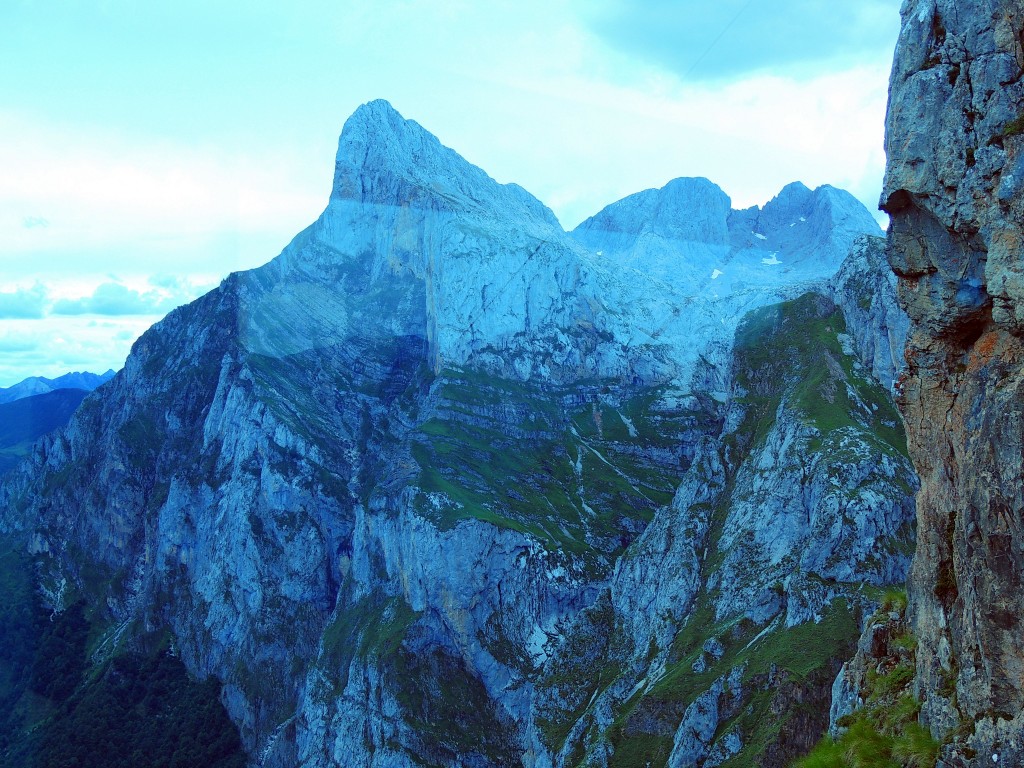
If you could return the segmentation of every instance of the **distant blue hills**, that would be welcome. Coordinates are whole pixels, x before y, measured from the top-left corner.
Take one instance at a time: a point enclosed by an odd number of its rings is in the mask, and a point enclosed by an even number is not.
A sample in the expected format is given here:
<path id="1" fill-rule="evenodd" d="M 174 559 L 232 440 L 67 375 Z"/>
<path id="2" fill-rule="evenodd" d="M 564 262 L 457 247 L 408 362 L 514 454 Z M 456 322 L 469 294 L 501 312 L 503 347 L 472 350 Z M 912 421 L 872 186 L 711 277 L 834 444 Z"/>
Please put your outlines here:
<path id="1" fill-rule="evenodd" d="M 112 369 L 100 374 L 88 372 L 71 372 L 53 379 L 42 377 L 30 377 L 7 388 L 0 388 L 0 404 L 13 402 L 20 399 L 61 389 L 79 389 L 87 392 L 95 389 L 110 379 L 116 374 Z"/>
<path id="2" fill-rule="evenodd" d="M 74 412 L 89 393 L 116 375 L 112 369 L 102 374 L 87 372 L 72 372 L 53 379 L 41 377 L 31 377 L 8 388 L 0 389 L 0 476 L 14 467 L 30 450 L 34 442 L 44 435 L 67 424 Z"/>

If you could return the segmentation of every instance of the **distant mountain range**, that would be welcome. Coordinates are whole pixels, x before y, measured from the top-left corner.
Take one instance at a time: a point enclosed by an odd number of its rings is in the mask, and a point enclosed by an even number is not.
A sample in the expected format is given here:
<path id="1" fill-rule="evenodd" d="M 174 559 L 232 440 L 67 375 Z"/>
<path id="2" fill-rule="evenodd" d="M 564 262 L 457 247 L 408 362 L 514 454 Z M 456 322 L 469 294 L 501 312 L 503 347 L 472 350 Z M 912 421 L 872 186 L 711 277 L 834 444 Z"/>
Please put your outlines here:
<path id="1" fill-rule="evenodd" d="M 10 470 L 26 455 L 35 441 L 42 436 L 66 424 L 85 396 L 115 375 L 113 369 L 101 374 L 86 372 L 72 372 L 53 379 L 41 377 L 30 377 L 8 388 L 0 389 L 0 476 Z"/>
<path id="2" fill-rule="evenodd" d="M 115 375 L 115 371 L 111 369 L 101 374 L 96 374 L 89 372 L 71 372 L 53 379 L 42 377 L 30 377 L 7 388 L 0 388 L 0 404 L 12 402 L 23 398 L 46 393 L 61 389 L 78 389 L 88 392 L 97 388 Z"/>

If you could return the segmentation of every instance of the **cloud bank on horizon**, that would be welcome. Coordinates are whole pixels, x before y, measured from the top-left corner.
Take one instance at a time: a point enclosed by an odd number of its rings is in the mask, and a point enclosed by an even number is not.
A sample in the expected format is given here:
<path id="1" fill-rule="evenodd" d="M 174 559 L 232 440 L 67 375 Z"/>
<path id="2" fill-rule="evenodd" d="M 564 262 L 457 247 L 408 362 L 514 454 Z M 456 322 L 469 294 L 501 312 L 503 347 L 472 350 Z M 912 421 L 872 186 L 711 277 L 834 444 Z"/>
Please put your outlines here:
<path id="1" fill-rule="evenodd" d="M 723 0 L 715 5 L 688 0 L 565 0 L 477 3 L 468 0 L 251 2 L 55 0 L 49 3 L 13 2 L 0 8 L 0 43 L 19 66 L 0 69 L 0 168 L 0 387 L 32 375 L 58 375 L 74 368 L 118 369 L 137 335 L 175 305 L 190 300 L 231 271 L 264 264 L 320 213 L 327 200 L 338 133 L 346 117 L 361 103 L 381 97 L 502 182 L 516 181 L 551 207 L 568 229 L 620 197 L 682 176 L 706 176 L 726 190 L 737 207 L 764 203 L 791 180 L 845 187 L 874 210 L 884 167 L 882 135 L 888 72 L 899 23 L 899 0 L 866 0 L 848 5 L 806 0 Z"/>

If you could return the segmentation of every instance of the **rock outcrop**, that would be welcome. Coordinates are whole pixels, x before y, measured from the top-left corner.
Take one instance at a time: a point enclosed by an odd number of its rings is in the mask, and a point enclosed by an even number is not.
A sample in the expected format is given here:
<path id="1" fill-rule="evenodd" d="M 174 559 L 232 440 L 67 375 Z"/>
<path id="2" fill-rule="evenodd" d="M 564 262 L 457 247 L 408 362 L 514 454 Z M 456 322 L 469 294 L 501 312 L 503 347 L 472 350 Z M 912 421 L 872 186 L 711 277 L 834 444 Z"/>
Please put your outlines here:
<path id="1" fill-rule="evenodd" d="M 74 412 L 88 393 L 82 389 L 57 389 L 41 394 L 28 396 L 6 403 L 0 403 L 0 475 L 6 473 L 31 451 L 31 447 L 41 436 L 66 425 Z"/>
<path id="2" fill-rule="evenodd" d="M 887 257 L 899 279 L 899 297 L 911 320 L 906 372 L 897 383 L 912 456 L 923 483 L 918 498 L 918 544 L 910 580 L 910 614 L 918 641 L 917 688 L 924 700 L 922 719 L 936 738 L 947 741 L 941 756 L 944 766 L 1024 764 L 1024 594 L 1022 590 L 1024 482 L 1024 409 L 1024 271 L 1021 258 L 1024 229 L 1024 5 L 1018 0 L 971 1 L 921 0 L 903 3 L 902 26 L 892 74 L 886 140 L 888 162 L 881 205 L 891 216 Z"/>
<path id="3" fill-rule="evenodd" d="M 885 239 L 878 237 L 866 236 L 857 240 L 832 283 L 832 297 L 841 308 L 846 320 L 848 335 L 857 355 L 868 367 L 874 379 L 890 390 L 905 366 L 904 352 L 909 328 L 909 318 L 899 305 L 896 296 L 896 277 L 889 268 L 885 256 Z"/>

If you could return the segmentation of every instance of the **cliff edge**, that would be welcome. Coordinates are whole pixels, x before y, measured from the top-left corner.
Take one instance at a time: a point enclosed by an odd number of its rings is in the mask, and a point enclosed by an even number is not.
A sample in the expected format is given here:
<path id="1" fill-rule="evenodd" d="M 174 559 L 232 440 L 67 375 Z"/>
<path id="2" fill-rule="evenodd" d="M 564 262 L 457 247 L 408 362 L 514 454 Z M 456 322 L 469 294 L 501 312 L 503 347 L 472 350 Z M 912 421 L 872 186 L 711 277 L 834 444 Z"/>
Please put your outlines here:
<path id="1" fill-rule="evenodd" d="M 917 656 L 916 689 L 923 700 L 922 721 L 943 744 L 940 765 L 1024 765 L 1024 624 L 1022 509 L 1024 505 L 1024 269 L 1021 259 L 1024 213 L 1024 1 L 907 0 L 902 7 L 902 26 L 891 78 L 886 144 L 888 163 L 881 205 L 891 216 L 887 256 L 899 280 L 899 299 L 911 319 L 906 371 L 896 382 L 911 454 L 920 476 L 917 548 L 909 582 L 911 620 L 920 644 Z"/>

